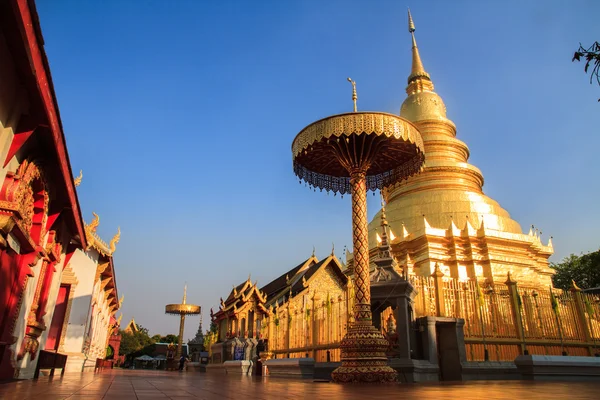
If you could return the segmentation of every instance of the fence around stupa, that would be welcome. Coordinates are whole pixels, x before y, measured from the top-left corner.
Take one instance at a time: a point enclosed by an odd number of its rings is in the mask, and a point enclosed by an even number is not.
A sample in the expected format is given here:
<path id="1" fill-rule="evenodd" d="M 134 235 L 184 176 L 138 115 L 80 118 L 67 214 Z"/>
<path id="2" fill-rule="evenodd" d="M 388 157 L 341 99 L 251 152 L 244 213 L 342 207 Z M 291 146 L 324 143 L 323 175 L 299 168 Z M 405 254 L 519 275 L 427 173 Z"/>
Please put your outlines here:
<path id="1" fill-rule="evenodd" d="M 474 281 L 463 281 L 435 275 L 430 277 L 416 276 L 410 278 L 417 292 L 413 305 L 415 317 L 431 316 L 461 318 L 465 320 L 464 332 L 467 360 L 472 361 L 482 361 L 487 348 L 490 361 L 510 361 L 527 350 L 529 354 L 544 355 L 570 355 L 589 356 L 600 352 L 600 304 L 597 296 L 585 293 L 576 287 L 569 291 L 547 288 L 526 288 L 509 279 L 506 283 L 478 284 Z M 277 358 L 314 357 L 316 362 L 340 361 L 340 341 L 344 337 L 351 314 L 352 303 L 341 297 L 309 302 L 295 310 L 282 305 L 273 316 L 262 321 L 261 328 L 261 337 L 268 338 L 269 350 Z M 382 326 L 392 312 L 389 307 L 381 315 Z"/>
<path id="2" fill-rule="evenodd" d="M 339 344 L 346 333 L 349 316 L 348 310 L 352 310 L 352 304 L 348 302 L 347 296 L 340 295 L 324 298 L 313 298 L 300 307 L 295 308 L 284 305 L 278 308 L 276 314 L 262 321 L 261 330 L 261 335 L 269 339 L 268 343 L 269 351 L 273 353 L 275 358 L 287 358 L 312 357 L 318 362 L 335 361 L 340 361 L 340 351 Z"/>

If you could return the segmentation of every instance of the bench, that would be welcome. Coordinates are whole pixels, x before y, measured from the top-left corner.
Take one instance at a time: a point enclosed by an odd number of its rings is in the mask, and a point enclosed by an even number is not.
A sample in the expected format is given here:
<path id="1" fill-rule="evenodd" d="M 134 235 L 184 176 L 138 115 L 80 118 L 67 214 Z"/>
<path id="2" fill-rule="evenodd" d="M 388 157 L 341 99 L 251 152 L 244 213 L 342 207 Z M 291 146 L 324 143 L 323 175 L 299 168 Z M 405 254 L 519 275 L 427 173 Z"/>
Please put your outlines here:
<path id="1" fill-rule="evenodd" d="M 54 376 L 55 369 L 60 368 L 61 370 L 61 376 L 63 376 L 65 372 L 65 368 L 67 360 L 67 355 L 61 354 L 55 351 L 39 350 L 38 361 L 35 371 L 34 375 L 34 379 L 39 378 L 40 370 L 45 369 L 50 369 L 50 377 Z"/>
<path id="2" fill-rule="evenodd" d="M 96 360 L 94 372 L 100 371 L 106 368 L 112 369 L 113 367 L 113 360 L 107 360 L 99 358 L 96 359 Z"/>

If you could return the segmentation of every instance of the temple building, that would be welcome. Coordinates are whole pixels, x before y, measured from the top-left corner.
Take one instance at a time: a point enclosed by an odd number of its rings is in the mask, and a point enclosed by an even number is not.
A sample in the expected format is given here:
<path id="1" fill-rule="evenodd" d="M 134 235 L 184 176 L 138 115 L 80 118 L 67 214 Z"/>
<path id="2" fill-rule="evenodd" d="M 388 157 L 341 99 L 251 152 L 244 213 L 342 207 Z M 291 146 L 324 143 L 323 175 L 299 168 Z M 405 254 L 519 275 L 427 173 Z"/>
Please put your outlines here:
<path id="1" fill-rule="evenodd" d="M 82 348 L 74 343 L 83 338 L 92 318 L 91 313 L 102 320 L 89 344 L 98 348 L 95 355 L 102 358 L 112 331 L 111 319 L 118 306 L 112 258 L 108 252 L 90 263 L 76 261 L 108 246 L 94 242 L 95 236 L 90 236 L 81 214 L 76 188 L 80 178 L 73 177 L 55 93 L 35 4 L 31 1 L 1 1 L 0 6 L 0 331 L 0 379 L 30 378 L 41 363 L 49 358 L 40 356 L 41 352 L 62 354 L 51 358 L 64 360 L 68 352 L 82 353 Z M 94 301 L 99 305 L 90 312 Z M 70 321 L 78 322 L 71 327 Z"/>
<path id="2" fill-rule="evenodd" d="M 99 224 L 99 216 L 94 213 L 94 218 L 91 223 L 84 226 L 88 245 L 88 250 L 77 249 L 73 254 L 63 272 L 62 285 L 68 288 L 68 297 L 64 314 L 64 324 L 60 338 L 59 351 L 68 355 L 66 372 L 80 372 L 89 369 L 93 370 L 97 358 L 104 359 L 107 355 L 107 351 L 114 354 L 120 346 L 120 339 L 117 341 L 119 320 L 114 316 L 122 304 L 123 298 L 119 302 L 118 297 L 113 260 L 113 254 L 120 239 L 120 229 L 108 245 L 97 235 L 96 230 Z M 113 341 L 109 349 L 109 340 Z"/>
<path id="3" fill-rule="evenodd" d="M 464 280 L 476 277 L 492 282 L 505 280 L 508 272 L 523 285 L 534 287 L 551 285 L 553 270 L 548 267 L 548 258 L 554 253 L 551 240 L 544 246 L 536 229 L 524 234 L 519 224 L 496 201 L 485 195 L 482 189 L 484 181 L 482 172 L 468 161 L 470 152 L 466 144 L 456 137 L 457 130 L 455 125 L 447 116 L 446 108 L 442 99 L 434 90 L 433 82 L 422 63 L 414 34 L 414 24 L 411 17 L 408 25 L 412 36 L 412 65 L 406 90 L 407 96 L 400 109 L 400 116 L 414 123 L 421 133 L 425 144 L 425 167 L 422 172 L 384 191 L 387 217 L 392 232 L 392 251 L 400 267 L 408 275 L 431 275 L 436 264 L 446 276 Z M 370 254 L 372 260 L 376 259 L 381 216 L 380 211 L 369 225 Z M 348 255 L 348 271 L 352 271 L 352 254 Z"/>
<path id="4" fill-rule="evenodd" d="M 125 328 L 124 331 L 124 332 L 129 333 L 134 333 L 139 331 L 139 329 L 136 323 L 135 322 L 134 318 L 132 318 Z"/>
<path id="5" fill-rule="evenodd" d="M 345 327 L 348 313 L 350 288 L 348 279 L 342 271 L 342 265 L 333 253 L 320 262 L 313 253 L 309 258 L 259 289 L 256 283 L 252 283 L 250 279 L 234 287 L 225 301 L 221 300 L 219 311 L 211 314 L 212 321 L 218 326 L 217 343 L 217 353 L 214 344 L 211 352 L 215 363 L 234 359 L 234 354 L 227 352 L 219 342 L 234 340 L 263 339 L 268 342 L 268 347 L 275 357 L 290 356 L 286 350 L 293 348 L 306 348 L 311 344 L 326 343 L 335 339 L 340 340 Z M 310 335 L 297 335 L 296 332 L 304 332 L 310 329 Z"/>
<path id="6" fill-rule="evenodd" d="M 226 340 L 232 337 L 237 337 L 252 338 L 257 337 L 262 316 L 267 315 L 268 311 L 265 305 L 266 301 L 266 295 L 258 289 L 257 284 L 251 282 L 250 277 L 244 282 L 234 287 L 224 302 L 221 297 L 219 311 L 214 314 L 211 309 L 211 318 L 218 328 L 218 337 L 220 341 Z"/>

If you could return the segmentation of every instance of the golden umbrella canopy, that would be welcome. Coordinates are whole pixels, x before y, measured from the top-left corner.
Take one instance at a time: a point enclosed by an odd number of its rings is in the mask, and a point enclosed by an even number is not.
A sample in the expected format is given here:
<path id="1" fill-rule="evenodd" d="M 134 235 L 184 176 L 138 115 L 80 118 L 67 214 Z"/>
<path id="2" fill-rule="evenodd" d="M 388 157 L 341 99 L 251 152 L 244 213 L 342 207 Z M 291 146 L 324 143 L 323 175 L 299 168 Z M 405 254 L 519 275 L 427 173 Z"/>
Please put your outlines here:
<path id="1" fill-rule="evenodd" d="M 195 315 L 201 313 L 201 307 L 197 305 L 187 304 L 170 304 L 165 307 L 165 314 L 182 315 Z"/>
<path id="2" fill-rule="evenodd" d="M 424 161 L 424 147 L 422 138 L 418 130 L 411 122 L 396 115 L 380 112 L 353 112 L 344 114 L 334 115 L 317 121 L 304 128 L 294 139 L 292 146 L 294 173 L 302 180 L 315 187 L 343 194 L 351 192 L 350 176 L 352 170 L 364 168 L 366 173 L 366 189 L 372 191 L 383 188 L 403 180 L 421 171 Z"/>
<path id="3" fill-rule="evenodd" d="M 165 306 L 165 314 L 178 315 L 180 316 L 180 322 L 179 337 L 177 350 L 176 354 L 178 358 L 182 352 L 183 336 L 184 332 L 185 318 L 188 315 L 196 315 L 200 314 L 201 310 L 201 306 L 186 303 L 187 293 L 187 283 L 184 287 L 183 299 L 181 304 L 169 304 Z"/>

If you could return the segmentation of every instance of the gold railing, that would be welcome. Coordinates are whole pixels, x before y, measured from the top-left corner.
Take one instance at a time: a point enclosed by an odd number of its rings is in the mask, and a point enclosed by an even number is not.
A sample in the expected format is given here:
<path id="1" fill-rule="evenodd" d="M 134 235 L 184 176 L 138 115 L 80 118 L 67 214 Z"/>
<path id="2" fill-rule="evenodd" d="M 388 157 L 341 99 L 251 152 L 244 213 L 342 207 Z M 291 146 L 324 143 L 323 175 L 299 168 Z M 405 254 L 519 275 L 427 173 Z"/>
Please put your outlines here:
<path id="1" fill-rule="evenodd" d="M 490 284 L 472 281 L 460 281 L 447 277 L 437 272 L 430 277 L 420 276 L 411 276 L 411 282 L 417 291 L 414 301 L 415 317 L 430 316 L 461 318 L 465 319 L 464 332 L 468 360 L 484 360 L 486 351 L 490 360 L 503 361 L 511 361 L 520 354 L 559 355 L 563 354 L 589 356 L 600 352 L 600 306 L 598 297 L 584 293 L 575 285 L 568 291 L 546 288 L 522 288 L 509 276 L 506 282 Z"/>
<path id="2" fill-rule="evenodd" d="M 483 281 L 461 281 L 445 276 L 438 270 L 431 276 L 412 276 L 410 280 L 417 292 L 413 305 L 415 317 L 431 316 L 461 318 L 465 320 L 464 333 L 467 359 L 473 361 L 488 359 L 492 361 L 511 361 L 520 354 L 559 355 L 563 354 L 587 356 L 600 353 L 600 306 L 598 297 L 584 293 L 575 286 L 569 291 L 546 288 L 521 287 L 509 276 L 506 282 L 489 284 Z M 351 304 L 345 295 L 332 298 L 318 298 L 304 299 L 303 304 L 286 302 L 278 307 L 272 316 L 261 321 L 261 337 L 269 339 L 268 345 L 275 358 L 314 357 L 317 362 L 340 361 L 339 343 L 345 335 L 350 316 Z M 387 320 L 394 313 L 389 309 L 379 310 L 382 329 L 388 330 Z"/>
<path id="3" fill-rule="evenodd" d="M 348 308 L 346 296 L 326 297 L 325 299 L 313 298 L 303 304 L 296 306 L 286 303 L 278 307 L 275 314 L 261 321 L 261 335 L 268 339 L 269 350 L 277 358 L 313 357 L 317 362 L 327 361 L 329 351 L 329 361 L 340 361 L 339 343 L 346 333 L 348 318 Z"/>

